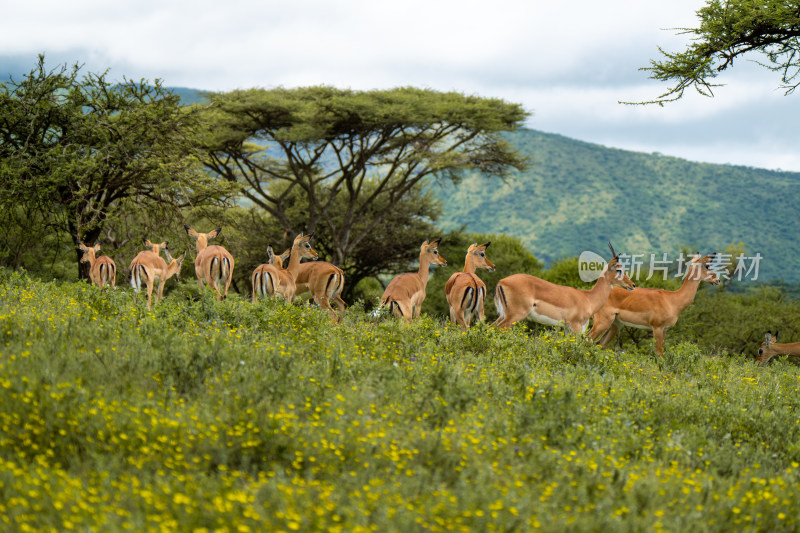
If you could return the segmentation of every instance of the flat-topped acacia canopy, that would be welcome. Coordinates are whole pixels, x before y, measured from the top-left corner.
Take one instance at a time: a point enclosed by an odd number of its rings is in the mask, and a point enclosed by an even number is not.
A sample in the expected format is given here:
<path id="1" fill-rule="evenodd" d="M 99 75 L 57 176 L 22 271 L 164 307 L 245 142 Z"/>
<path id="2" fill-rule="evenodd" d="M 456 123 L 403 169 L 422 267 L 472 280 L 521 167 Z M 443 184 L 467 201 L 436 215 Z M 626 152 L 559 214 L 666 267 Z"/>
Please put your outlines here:
<path id="1" fill-rule="evenodd" d="M 358 91 L 317 85 L 313 87 L 239 90 L 210 95 L 210 104 L 202 115 L 209 126 L 202 138 L 206 167 L 224 179 L 241 185 L 243 195 L 272 215 L 290 235 L 303 231 L 315 232 L 345 271 L 364 273 L 364 268 L 348 269 L 347 260 L 358 261 L 359 248 L 386 217 L 395 215 L 394 208 L 428 177 L 458 181 L 464 171 L 477 170 L 488 176 L 506 177 L 512 169 L 523 169 L 526 161 L 498 134 L 520 128 L 528 114 L 520 105 L 499 99 L 407 87 L 384 90 Z M 307 204 L 301 220 L 290 215 L 288 205 Z M 402 235 L 385 235 L 389 239 L 402 239 Z"/>

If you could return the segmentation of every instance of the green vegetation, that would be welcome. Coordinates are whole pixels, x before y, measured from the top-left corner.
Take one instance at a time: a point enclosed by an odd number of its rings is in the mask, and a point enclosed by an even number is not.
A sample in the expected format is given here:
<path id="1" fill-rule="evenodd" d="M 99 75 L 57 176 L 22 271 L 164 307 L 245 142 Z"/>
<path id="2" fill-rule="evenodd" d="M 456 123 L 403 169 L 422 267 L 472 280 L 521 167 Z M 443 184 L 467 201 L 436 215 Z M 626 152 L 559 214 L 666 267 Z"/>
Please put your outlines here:
<path id="1" fill-rule="evenodd" d="M 745 56 L 761 56 L 754 60 L 760 65 L 779 74 L 786 93 L 792 93 L 800 84 L 800 43 L 797 38 L 800 33 L 800 13 L 797 2 L 785 1 L 765 2 L 753 0 L 707 0 L 706 5 L 696 12 L 699 22 L 697 28 L 680 28 L 681 32 L 692 36 L 685 50 L 673 53 L 660 48 L 661 60 L 651 60 L 651 66 L 642 70 L 649 71 L 652 79 L 669 82 L 675 84 L 653 101 L 640 103 L 645 104 L 656 103 L 660 105 L 681 98 L 689 87 L 706 96 L 713 96 L 713 89 L 721 84 L 714 83 L 717 76 L 737 63 Z"/>
<path id="2" fill-rule="evenodd" d="M 323 311 L 269 301 L 254 306 L 236 296 L 219 303 L 182 285 L 150 312 L 125 289 L 100 291 L 83 283 L 41 282 L 0 268 L 0 522 L 3 528 L 22 531 L 115 530 L 361 531 L 656 530 L 724 531 L 745 528 L 788 530 L 798 527 L 800 448 L 800 368 L 780 362 L 760 369 L 751 360 L 707 355 L 688 343 L 668 344 L 665 360 L 656 360 L 648 350 L 607 351 L 552 331 L 531 336 L 521 326 L 504 333 L 481 325 L 465 334 L 428 316 L 409 327 L 393 319 L 374 322 L 357 307 L 349 309 L 344 325 L 331 325 Z"/>
<path id="3" fill-rule="evenodd" d="M 575 256 L 584 250 L 603 251 L 609 239 L 623 253 L 666 254 L 676 260 L 682 246 L 690 246 L 705 253 L 715 250 L 721 251 L 735 243 L 743 242 L 749 256 L 760 252 L 759 281 L 777 278 L 794 282 L 800 281 L 800 247 L 795 236 L 800 232 L 800 221 L 793 200 L 800 185 L 800 173 L 770 171 L 751 168 L 690 162 L 678 158 L 613 149 L 532 130 L 523 130 L 508 134 L 509 141 L 533 163 L 527 171 L 514 173 L 504 184 L 483 178 L 478 172 L 468 176 L 457 186 L 447 184 L 433 189 L 445 206 L 440 225 L 446 230 L 461 228 L 480 233 L 497 233 L 518 237 L 536 257 L 549 263 L 560 258 Z"/>

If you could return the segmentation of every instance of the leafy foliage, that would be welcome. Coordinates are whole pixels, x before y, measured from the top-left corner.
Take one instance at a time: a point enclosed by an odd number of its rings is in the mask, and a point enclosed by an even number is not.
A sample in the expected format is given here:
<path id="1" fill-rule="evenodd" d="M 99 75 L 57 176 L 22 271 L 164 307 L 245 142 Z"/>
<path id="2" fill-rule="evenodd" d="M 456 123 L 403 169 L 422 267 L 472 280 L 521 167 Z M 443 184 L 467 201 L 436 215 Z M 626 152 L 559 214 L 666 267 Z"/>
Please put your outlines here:
<path id="1" fill-rule="evenodd" d="M 708 0 L 705 6 L 696 12 L 700 23 L 697 28 L 683 28 L 683 32 L 692 36 L 692 40 L 685 50 L 674 53 L 659 49 L 664 59 L 651 61 L 651 66 L 642 70 L 649 71 L 652 79 L 671 82 L 675 84 L 653 101 L 644 103 L 656 103 L 661 104 L 679 99 L 689 87 L 706 96 L 713 96 L 714 80 L 720 73 L 732 67 L 734 60 L 746 55 L 760 54 L 767 61 L 761 64 L 779 73 L 787 93 L 793 92 L 800 84 L 800 12 L 798 2 L 745 0 Z"/>
<path id="2" fill-rule="evenodd" d="M 222 179 L 238 184 L 248 199 L 268 212 L 290 235 L 325 228 L 326 242 L 336 264 L 346 264 L 360 246 L 380 224 L 389 225 L 405 196 L 434 177 L 457 181 L 464 171 L 479 169 L 486 176 L 505 176 L 511 168 L 523 168 L 524 162 L 498 132 L 519 128 L 526 115 L 520 106 L 499 100 L 409 88 L 362 92 L 324 87 L 309 87 L 296 89 L 246 90 L 210 95 L 212 105 L 203 111 L 204 120 L 211 125 L 203 139 L 206 166 Z M 291 219 L 286 212 L 298 197 L 306 210 L 303 220 Z"/>
<path id="3" fill-rule="evenodd" d="M 16 224 L 26 233 L 44 233 L 44 229 L 63 233 L 71 240 L 93 243 L 99 239 L 110 218 L 146 208 L 169 213 L 169 218 L 176 219 L 176 210 L 182 207 L 218 201 L 226 196 L 227 190 L 200 171 L 192 154 L 192 132 L 196 124 L 195 114 L 179 107 L 179 98 L 168 91 L 157 80 L 152 86 L 144 81 L 109 82 L 106 73 L 80 76 L 80 65 L 46 70 L 44 56 L 40 56 L 37 66 L 20 80 L 0 83 L 0 177 L 5 185 L 0 192 L 0 206 L 7 212 L 14 211 L 3 221 Z M 0 247 L 7 259 L 19 263 L 22 243 L 3 240 Z M 19 218 L 19 214 L 34 215 L 30 220 L 42 225 L 32 228 Z"/>

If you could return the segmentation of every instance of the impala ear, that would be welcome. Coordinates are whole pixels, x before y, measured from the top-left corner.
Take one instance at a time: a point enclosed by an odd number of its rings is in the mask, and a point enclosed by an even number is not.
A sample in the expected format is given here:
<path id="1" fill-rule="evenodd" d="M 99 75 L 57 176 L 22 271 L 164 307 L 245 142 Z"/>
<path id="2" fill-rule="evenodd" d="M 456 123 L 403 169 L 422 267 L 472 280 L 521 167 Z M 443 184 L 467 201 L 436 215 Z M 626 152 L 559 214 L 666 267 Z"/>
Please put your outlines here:
<path id="1" fill-rule="evenodd" d="M 198 233 L 194 229 L 187 225 L 184 225 L 184 228 L 189 236 L 195 238 L 193 239 L 197 239 L 198 235 Z"/>
<path id="2" fill-rule="evenodd" d="M 777 341 L 778 337 L 778 332 L 777 329 L 773 336 L 773 340 L 776 341 Z"/>
<path id="3" fill-rule="evenodd" d="M 99 243 L 93 246 L 94 251 L 96 252 L 100 250 L 101 246 Z"/>
<path id="4" fill-rule="evenodd" d="M 765 339 L 766 347 L 769 347 L 771 340 L 772 336 L 771 333 L 767 332 L 765 335 Z"/>
<path id="5" fill-rule="evenodd" d="M 149 248 L 152 247 L 152 244 L 148 239 L 144 238 L 142 240 L 144 246 Z"/>
<path id="6" fill-rule="evenodd" d="M 485 249 L 488 248 L 491 243 L 492 242 L 486 242 L 486 243 L 481 246 Z"/>
<path id="7" fill-rule="evenodd" d="M 85 251 L 88 249 L 83 243 L 79 242 L 78 241 L 77 246 L 80 250 Z"/>
<path id="8" fill-rule="evenodd" d="M 433 243 L 437 245 L 437 247 L 440 243 L 442 239 L 441 237 L 439 238 L 434 240 Z"/>

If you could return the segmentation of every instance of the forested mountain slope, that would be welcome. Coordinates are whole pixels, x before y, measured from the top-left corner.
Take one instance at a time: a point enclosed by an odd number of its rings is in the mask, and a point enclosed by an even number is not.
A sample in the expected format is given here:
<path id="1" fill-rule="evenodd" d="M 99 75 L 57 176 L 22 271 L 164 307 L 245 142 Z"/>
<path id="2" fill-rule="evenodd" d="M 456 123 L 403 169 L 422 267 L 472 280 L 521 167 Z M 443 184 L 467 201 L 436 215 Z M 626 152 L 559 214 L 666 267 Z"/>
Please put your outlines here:
<path id="1" fill-rule="evenodd" d="M 800 281 L 800 219 L 795 201 L 800 190 L 800 173 L 771 171 L 746 167 L 691 162 L 679 158 L 614 149 L 534 130 L 523 130 L 509 135 L 510 141 L 533 162 L 530 168 L 504 183 L 486 178 L 477 173 L 468 176 L 457 186 L 436 187 L 436 193 L 444 204 L 443 227 L 450 230 L 465 226 L 470 231 L 508 234 L 522 238 L 528 248 L 538 257 L 548 262 L 566 256 L 575 256 L 588 249 L 603 253 L 607 240 L 626 253 L 667 254 L 669 259 L 675 259 L 681 246 L 691 246 L 702 251 L 721 250 L 733 243 L 743 242 L 749 256 L 759 252 L 763 257 L 759 265 L 759 281 L 777 278 L 792 281 Z"/>

